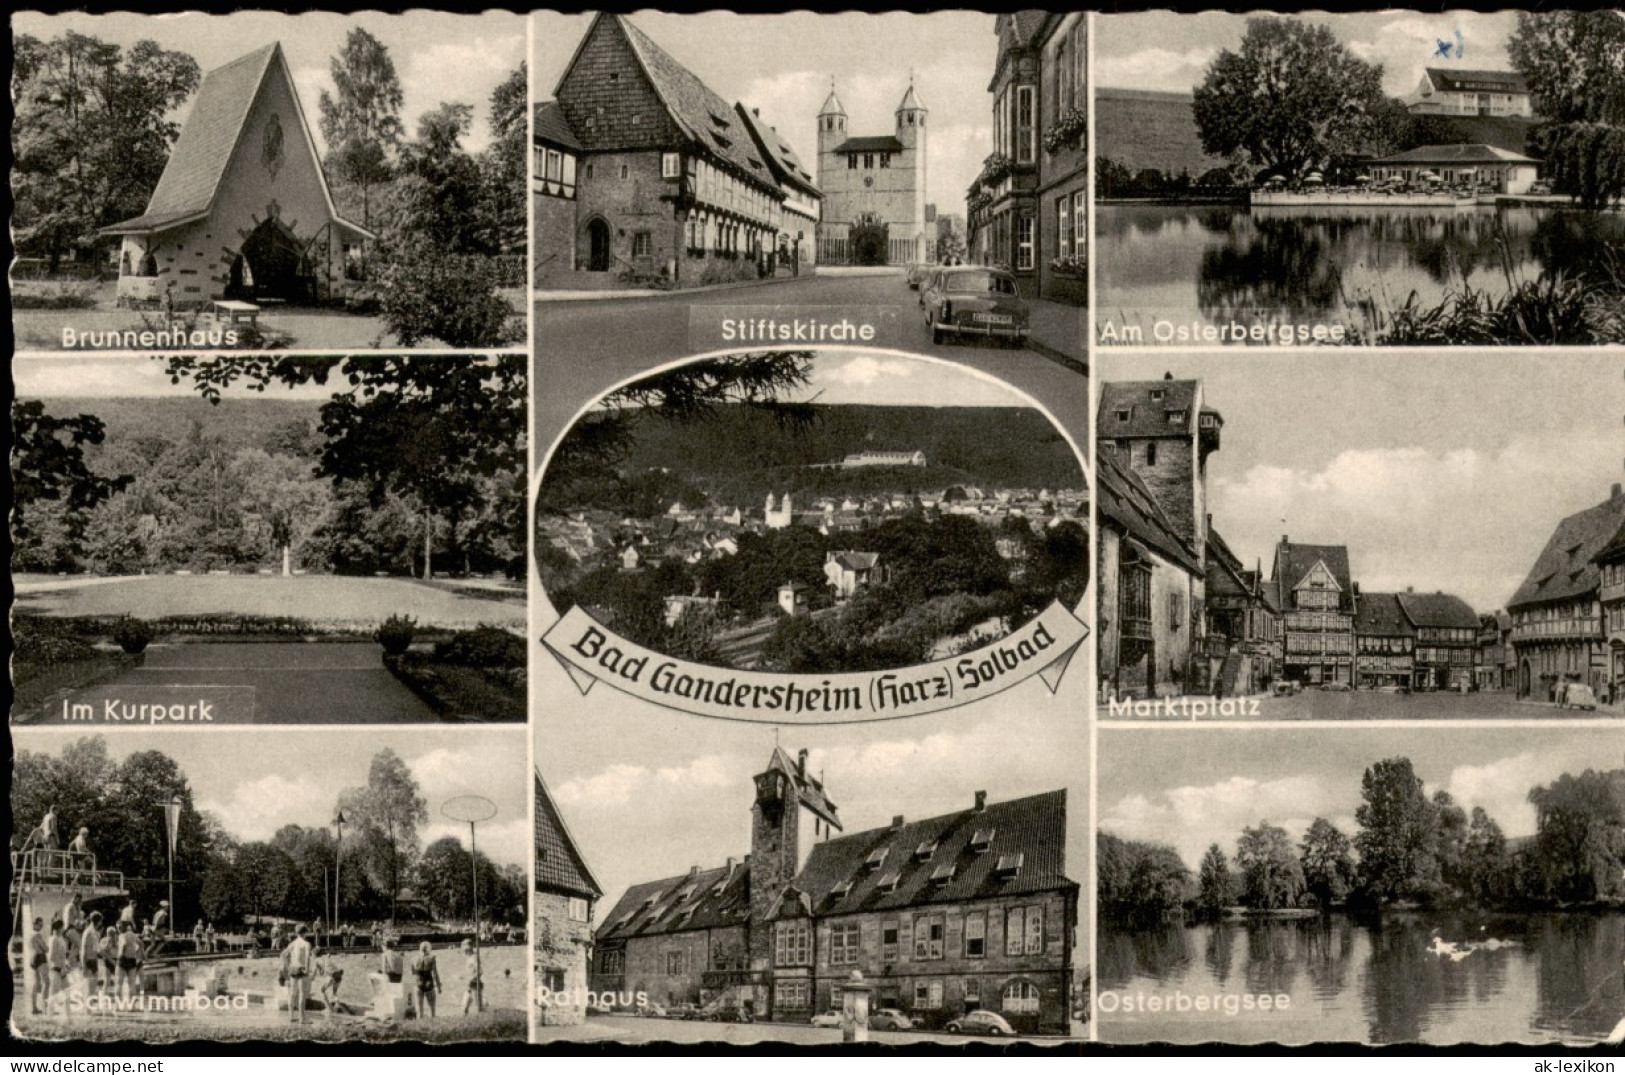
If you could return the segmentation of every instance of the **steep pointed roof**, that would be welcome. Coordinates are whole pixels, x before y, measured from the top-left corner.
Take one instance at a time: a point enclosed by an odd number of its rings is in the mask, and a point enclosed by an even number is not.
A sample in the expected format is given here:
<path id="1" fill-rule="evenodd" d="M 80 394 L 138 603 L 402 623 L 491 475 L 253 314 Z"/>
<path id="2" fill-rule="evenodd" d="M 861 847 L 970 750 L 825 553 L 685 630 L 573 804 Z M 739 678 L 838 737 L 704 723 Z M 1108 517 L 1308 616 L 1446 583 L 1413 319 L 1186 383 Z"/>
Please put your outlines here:
<path id="1" fill-rule="evenodd" d="M 749 108 L 742 103 L 736 103 L 735 111 L 756 144 L 780 186 L 793 188 L 801 193 L 820 198 L 821 193 L 814 183 L 813 178 L 784 137 L 774 127 L 762 120 L 757 110 Z"/>
<path id="2" fill-rule="evenodd" d="M 602 889 L 583 857 L 540 773 L 535 771 L 536 811 L 535 815 L 536 887 L 539 891 L 555 892 L 594 900 L 602 895 Z"/>
<path id="3" fill-rule="evenodd" d="M 847 115 L 841 103 L 833 86 L 826 100 L 818 113 L 820 116 L 832 114 Z"/>
<path id="4" fill-rule="evenodd" d="M 842 828 L 835 805 L 825 794 L 822 782 L 807 772 L 780 747 L 775 746 L 767 768 L 771 769 L 778 768 L 789 776 L 796 788 L 799 801 L 836 830 Z"/>
<path id="5" fill-rule="evenodd" d="M 912 81 L 908 87 L 904 97 L 896 110 L 900 112 L 909 110 L 922 111 L 927 111 L 919 99 Z"/>
<path id="6" fill-rule="evenodd" d="M 1617 493 L 1602 503 L 1568 517 L 1560 522 L 1525 580 L 1507 604 L 1508 612 L 1553 601 L 1567 601 L 1593 592 L 1600 584 L 1601 573 L 1595 558 L 1625 526 L 1625 496 Z"/>
<path id="7" fill-rule="evenodd" d="M 143 215 L 102 229 L 104 233 L 123 234 L 161 230 L 207 216 L 212 206 L 261 90 L 268 77 L 283 77 L 297 106 L 298 94 L 281 43 L 272 42 L 205 74 L 189 113 Z M 299 132 L 317 165 L 318 180 L 331 219 L 369 238 L 372 233 L 338 215 L 301 105 L 295 114 Z"/>

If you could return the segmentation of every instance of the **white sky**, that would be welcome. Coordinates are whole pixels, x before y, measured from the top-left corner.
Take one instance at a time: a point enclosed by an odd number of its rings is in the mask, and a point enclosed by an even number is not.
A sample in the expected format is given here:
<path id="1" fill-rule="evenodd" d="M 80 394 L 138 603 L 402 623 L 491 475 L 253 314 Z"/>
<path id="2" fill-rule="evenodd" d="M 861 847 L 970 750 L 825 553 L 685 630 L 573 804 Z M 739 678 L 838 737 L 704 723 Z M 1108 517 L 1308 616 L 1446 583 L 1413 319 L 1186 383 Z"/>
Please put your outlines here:
<path id="1" fill-rule="evenodd" d="M 885 406 L 1031 407 L 1033 402 L 999 380 L 981 372 L 948 361 L 927 359 L 883 352 L 828 352 L 816 353 L 808 387 L 798 396 L 825 404 L 859 404 Z"/>
<path id="2" fill-rule="evenodd" d="M 1248 567 L 1261 558 L 1266 572 L 1281 534 L 1304 543 L 1348 545 L 1352 575 L 1365 591 L 1440 590 L 1458 595 L 1482 613 L 1505 606 L 1562 518 L 1607 500 L 1612 482 L 1625 481 L 1620 417 L 1625 411 L 1625 385 L 1618 360 L 1593 352 L 1473 352 L 1228 353 L 1203 357 L 1097 355 L 1097 368 L 1103 381 L 1160 379 L 1164 373 L 1204 380 L 1205 402 L 1223 414 L 1222 448 L 1208 459 L 1209 504 L 1214 526 Z"/>
<path id="3" fill-rule="evenodd" d="M 927 199 L 943 212 L 964 214 L 965 191 L 992 149 L 990 83 L 997 51 L 993 14 L 939 10 L 928 15 L 847 13 L 822 16 L 805 12 L 741 16 L 727 11 L 687 15 L 641 10 L 630 15 L 634 24 L 726 100 L 760 109 L 761 117 L 784 136 L 810 172 L 816 173 L 816 117 L 831 88 L 831 76 L 848 117 L 850 136 L 893 134 L 896 110 L 914 74 L 917 95 L 929 112 Z M 550 99 L 593 15 L 537 12 L 532 88 L 538 100 Z"/>
<path id="4" fill-rule="evenodd" d="M 347 32 L 356 25 L 369 31 L 389 49 L 404 96 L 401 116 L 407 137 L 415 137 L 417 117 L 447 101 L 473 105 L 475 121 L 463 147 L 474 153 L 489 144 L 492 135 L 487 124 L 491 91 L 526 58 L 525 16 L 496 10 L 472 15 L 416 10 L 398 16 L 366 11 L 350 15 L 319 12 L 293 16 L 269 11 L 245 11 L 223 16 L 194 12 L 157 15 L 18 12 L 12 16 L 12 31 L 49 39 L 73 29 L 125 47 L 145 38 L 193 56 L 204 73 L 278 40 L 287 55 L 307 121 L 320 150 L 325 151 L 320 129 L 318 102 L 320 90 L 333 91 L 329 61 L 341 52 Z M 190 101 L 174 114 L 183 121 Z"/>
<path id="5" fill-rule="evenodd" d="M 1384 89 L 1390 96 L 1403 96 L 1415 90 L 1425 67 L 1459 67 L 1471 69 L 1510 70 L 1504 44 L 1515 23 L 1514 13 L 1388 11 L 1343 15 L 1307 11 L 1301 18 L 1330 26 L 1357 57 L 1384 66 Z M 1211 11 L 1188 15 L 1164 11 L 1102 16 L 1096 19 L 1095 69 L 1097 86 L 1188 92 L 1202 81 L 1207 67 L 1220 51 L 1239 48 L 1248 15 Z M 1447 40 L 1453 45 L 1448 59 L 1439 55 L 1438 41 Z M 1455 47 L 1459 30 L 1463 49 L 1458 59 Z"/>
<path id="6" fill-rule="evenodd" d="M 1206 847 L 1215 842 L 1232 858 L 1241 829 L 1264 820 L 1286 829 L 1296 843 L 1316 816 L 1325 817 L 1352 839 L 1363 773 L 1372 763 L 1397 756 L 1409 757 L 1428 797 L 1442 788 L 1470 815 L 1473 806 L 1482 806 L 1510 838 L 1536 832 L 1535 812 L 1527 800 L 1529 789 L 1584 770 L 1619 768 L 1625 755 L 1625 739 L 1616 728 L 1566 729 L 1548 723 L 1539 727 L 1361 728 L 1154 728 L 1101 730 L 1098 797 L 1101 830 L 1123 837 L 1173 845 L 1194 872 Z"/>
<path id="7" fill-rule="evenodd" d="M 12 360 L 12 373 L 17 399 L 180 397 L 201 398 L 189 377 L 172 385 L 162 356 L 139 355 L 116 357 L 62 355 L 58 356 L 18 356 Z M 311 384 L 289 387 L 277 382 L 268 385 L 265 392 L 253 392 L 237 384 L 221 392 L 225 399 L 326 399 L 350 387 L 342 376 L 333 376 L 326 386 Z"/>
<path id="8" fill-rule="evenodd" d="M 420 834 L 424 846 L 448 834 L 468 842 L 468 824 L 452 822 L 440 813 L 443 803 L 460 794 L 479 794 L 495 802 L 498 813 L 477 828 L 478 847 L 496 863 L 526 866 L 533 852 L 529 807 L 530 785 L 524 728 L 305 728 L 144 731 L 127 730 L 105 734 L 109 754 L 116 762 L 140 750 L 159 750 L 172 758 L 186 775 L 197 809 L 216 815 L 228 831 L 243 841 L 269 839 L 283 824 L 328 827 L 341 791 L 365 785 L 372 756 L 386 747 L 394 750 L 414 773 L 431 818 Z M 55 754 L 76 736 L 14 727 L 14 748 Z"/>

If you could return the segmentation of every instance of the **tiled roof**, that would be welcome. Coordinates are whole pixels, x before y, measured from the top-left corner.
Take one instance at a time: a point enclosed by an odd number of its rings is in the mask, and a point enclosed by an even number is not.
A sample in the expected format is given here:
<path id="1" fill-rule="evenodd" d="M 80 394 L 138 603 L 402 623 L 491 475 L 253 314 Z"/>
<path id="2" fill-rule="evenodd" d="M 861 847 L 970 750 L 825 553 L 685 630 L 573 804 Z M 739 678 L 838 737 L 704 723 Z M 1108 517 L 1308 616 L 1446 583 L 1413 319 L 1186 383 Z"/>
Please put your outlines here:
<path id="1" fill-rule="evenodd" d="M 1372 165 L 1389 165 L 1402 164 L 1456 166 L 1470 164 L 1537 163 L 1533 158 L 1501 148 L 1484 144 L 1445 144 L 1441 145 L 1426 145 L 1372 160 Z"/>
<path id="2" fill-rule="evenodd" d="M 623 31 L 646 71 L 655 90 L 673 117 L 692 139 L 712 153 L 764 182 L 773 180 L 768 167 L 758 156 L 753 142 L 729 104 L 622 15 L 600 15 L 599 18 L 612 18 Z"/>
<path id="3" fill-rule="evenodd" d="M 780 185 L 792 187 L 800 192 L 818 197 L 821 193 L 813 182 L 813 178 L 783 136 L 743 104 L 736 104 L 735 111 L 746 127 Z"/>
<path id="4" fill-rule="evenodd" d="M 1599 586 L 1600 572 L 1594 558 L 1615 536 L 1625 524 L 1625 496 L 1617 495 L 1607 501 L 1561 520 L 1529 575 L 1507 604 L 1508 611 L 1555 601 L 1571 599 L 1591 592 Z"/>
<path id="5" fill-rule="evenodd" d="M 1448 92 L 1463 90 L 1471 92 L 1479 90 L 1486 86 L 1494 86 L 1495 91 L 1507 93 L 1528 93 L 1527 84 L 1522 76 L 1512 72 L 1471 69 L 1439 68 L 1430 67 L 1425 69 L 1427 76 L 1437 90 Z"/>
<path id="6" fill-rule="evenodd" d="M 539 143 L 543 141 L 568 150 L 580 151 L 582 147 L 568 122 L 558 101 L 545 101 L 537 104 L 534 109 L 534 140 Z"/>
<path id="7" fill-rule="evenodd" d="M 899 908 L 942 902 L 1027 894 L 1075 887 L 1065 868 L 1066 792 L 1059 790 L 891 827 L 873 829 L 816 844 L 793 886 L 808 896 L 815 915 Z M 836 888 L 847 885 L 843 895 Z"/>
<path id="8" fill-rule="evenodd" d="M 1097 418 L 1097 436 L 1102 439 L 1151 436 L 1160 437 L 1189 434 L 1197 428 L 1198 413 L 1194 405 L 1199 382 L 1195 380 L 1166 380 L 1102 383 Z M 1184 412 L 1180 422 L 1170 422 L 1170 412 Z M 1128 419 L 1122 420 L 1119 415 L 1126 411 Z M 1161 398 L 1153 398 L 1160 391 Z"/>
<path id="9" fill-rule="evenodd" d="M 1279 585 L 1282 598 L 1287 599 L 1292 590 L 1312 571 L 1317 563 L 1324 563 L 1341 591 L 1339 606 L 1344 611 L 1352 611 L 1352 587 L 1346 546 L 1296 544 L 1283 541 L 1278 545 L 1274 568 L 1274 576 Z"/>
<path id="10" fill-rule="evenodd" d="M 872 152 L 901 152 L 905 146 L 893 135 L 881 135 L 879 136 L 860 136 L 852 137 L 835 148 L 833 153 Z"/>
<path id="11" fill-rule="evenodd" d="M 1419 627 L 1476 628 L 1479 621 L 1478 616 L 1466 602 L 1457 597 L 1439 592 L 1428 594 L 1405 592 L 1396 595 L 1403 610 L 1412 623 Z"/>
<path id="12" fill-rule="evenodd" d="M 1017 10 L 1009 14 L 1011 29 L 1018 43 L 1022 45 L 1032 44 L 1043 24 L 1047 13 L 1041 10 Z"/>
<path id="13" fill-rule="evenodd" d="M 1622 526 L 1615 534 L 1613 538 L 1604 544 L 1600 550 L 1593 555 L 1592 559 L 1599 564 L 1616 561 L 1625 558 L 1625 526 Z"/>
<path id="14" fill-rule="evenodd" d="M 827 797 L 821 781 L 809 772 L 803 772 L 801 766 L 781 748 L 776 746 L 767 768 L 778 768 L 789 776 L 797 790 L 799 801 L 836 829 L 841 828 L 836 805 Z"/>
<path id="15" fill-rule="evenodd" d="M 561 892 L 570 895 L 594 899 L 602 895 L 602 890 L 582 856 L 538 771 L 535 776 L 536 812 L 535 816 L 536 888 L 540 891 Z"/>
<path id="16" fill-rule="evenodd" d="M 835 554 L 834 562 L 848 570 L 856 571 L 871 570 L 878 564 L 879 554 L 874 552 L 839 551 Z"/>
<path id="17" fill-rule="evenodd" d="M 1382 636 L 1414 636 L 1415 632 L 1410 621 L 1406 617 L 1396 594 L 1361 592 L 1354 620 L 1354 630 L 1357 635 Z"/>
<path id="18" fill-rule="evenodd" d="M 1103 444 L 1097 452 L 1098 513 L 1101 522 L 1114 522 L 1130 537 L 1194 574 L 1201 571 L 1194 550 L 1179 537 L 1154 497 L 1138 475 L 1118 461 L 1113 450 Z"/>
<path id="19" fill-rule="evenodd" d="M 686 874 L 631 886 L 602 921 L 595 933 L 597 943 L 634 937 L 745 924 L 749 916 L 749 870 L 747 861 L 709 869 L 695 869 Z"/>

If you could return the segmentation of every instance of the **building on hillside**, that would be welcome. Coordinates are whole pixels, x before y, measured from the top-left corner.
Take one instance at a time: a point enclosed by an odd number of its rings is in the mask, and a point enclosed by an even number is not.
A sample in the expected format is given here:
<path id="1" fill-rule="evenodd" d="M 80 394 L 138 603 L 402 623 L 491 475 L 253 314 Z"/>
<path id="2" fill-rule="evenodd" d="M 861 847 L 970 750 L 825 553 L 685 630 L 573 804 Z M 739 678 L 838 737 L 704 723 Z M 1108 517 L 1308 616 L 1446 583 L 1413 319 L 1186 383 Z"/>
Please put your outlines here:
<path id="1" fill-rule="evenodd" d="M 1356 645 L 1355 685 L 1363 690 L 1388 687 L 1409 689 L 1413 682 L 1417 630 L 1406 615 L 1394 593 L 1364 592 L 1360 594 L 1353 622 Z"/>
<path id="2" fill-rule="evenodd" d="M 1478 690 L 1489 692 L 1501 692 L 1513 689 L 1515 674 L 1515 664 L 1509 638 L 1511 630 L 1511 616 L 1503 610 L 1479 616 L 1478 651 L 1476 675 Z"/>
<path id="3" fill-rule="evenodd" d="M 585 1000 L 593 940 L 593 912 L 602 890 L 582 855 L 538 770 L 535 775 L 535 852 L 536 860 L 533 950 L 537 991 L 537 1017 L 541 1025 L 574 1025 L 585 1021 Z"/>
<path id="4" fill-rule="evenodd" d="M 363 246 L 376 237 L 367 228 L 343 218 L 335 207 L 286 56 L 277 42 L 206 73 L 144 214 L 104 228 L 101 234 L 121 237 L 117 299 L 122 304 L 146 304 L 169 300 L 179 307 L 197 307 L 217 299 L 313 304 L 342 297 L 348 282 L 359 278 Z"/>
<path id="5" fill-rule="evenodd" d="M 1479 617 L 1462 599 L 1444 593 L 1420 594 L 1408 590 L 1395 596 L 1416 633 L 1414 660 L 1415 688 L 1426 690 L 1470 690 L 1474 683 L 1477 660 Z"/>
<path id="6" fill-rule="evenodd" d="M 844 457 L 841 466 L 846 469 L 875 466 L 904 466 L 923 467 L 928 463 L 924 451 L 914 450 L 904 451 L 867 451 L 849 454 Z"/>
<path id="7" fill-rule="evenodd" d="M 927 229 L 926 200 L 929 153 L 928 112 L 911 81 L 894 113 L 892 133 L 859 136 L 848 133 L 848 117 L 833 85 L 817 117 L 817 187 L 824 193 L 818 243 L 821 262 L 866 265 L 902 265 L 935 259 L 934 228 Z"/>
<path id="8" fill-rule="evenodd" d="M 1155 495 L 1118 453 L 1097 444 L 1097 613 L 1096 617 L 1097 671 L 1102 699 L 1185 694 L 1194 655 L 1191 609 L 1197 609 L 1203 569 L 1192 547 L 1169 520 Z"/>
<path id="9" fill-rule="evenodd" d="M 855 970 L 876 990 L 873 1006 L 902 1009 L 923 1027 L 938 1028 L 967 1010 L 997 1010 L 1023 1033 L 1067 1033 L 1073 1008 L 1072 954 L 1076 941 L 1079 886 L 1065 875 L 1066 806 L 1064 790 L 991 804 L 983 791 L 962 811 L 913 822 L 895 816 L 890 825 L 841 836 L 842 821 L 820 778 L 808 772 L 805 750 L 794 760 L 775 747 L 766 768 L 755 776 L 748 856 L 629 888 L 602 922 L 591 975 L 594 990 L 645 992 L 655 1003 L 737 1008 L 760 1020 L 804 1023 L 814 1013 L 842 1007 L 841 991 Z"/>
<path id="10" fill-rule="evenodd" d="M 1603 619 L 1601 594 L 1602 566 L 1598 560 L 1625 524 L 1625 493 L 1617 482 L 1606 501 L 1561 520 L 1527 576 L 1506 606 L 1513 620 L 1510 638 L 1516 664 L 1515 686 L 1518 697 L 1555 702 L 1558 688 L 1565 683 L 1585 683 L 1601 693 L 1609 680 L 1609 654 Z"/>
<path id="11" fill-rule="evenodd" d="M 1282 677 L 1308 685 L 1337 684 L 1354 685 L 1356 590 L 1351 580 L 1346 546 L 1293 544 L 1285 534 L 1275 549 L 1272 576 L 1279 588 L 1282 606 L 1283 634 Z"/>
<path id="12" fill-rule="evenodd" d="M 1533 102 L 1527 84 L 1521 75 L 1511 72 L 1429 67 L 1425 69 L 1417 88 L 1404 102 L 1411 113 L 1421 115 L 1468 116 L 1512 116 L 1529 118 L 1534 116 Z"/>
<path id="13" fill-rule="evenodd" d="M 1427 145 L 1371 160 L 1366 169 L 1376 181 L 1398 179 L 1412 184 L 1431 174 L 1447 184 L 1467 184 L 1490 187 L 1500 194 L 1526 194 L 1539 177 L 1540 161 L 1510 150 L 1483 144 L 1447 144 L 1443 145 Z"/>
<path id="14" fill-rule="evenodd" d="M 880 563 L 879 553 L 847 550 L 829 550 L 826 554 L 824 572 L 828 584 L 833 590 L 837 600 L 846 600 L 872 585 L 884 585 L 890 572 Z"/>
<path id="15" fill-rule="evenodd" d="M 790 148 L 754 109 L 728 103 L 621 14 L 596 14 L 559 81 L 553 99 L 536 106 L 534 263 L 537 286 L 602 288 L 635 284 L 686 286 L 754 277 L 777 270 L 781 251 L 806 254 L 808 221 L 818 218 L 818 191 Z"/>

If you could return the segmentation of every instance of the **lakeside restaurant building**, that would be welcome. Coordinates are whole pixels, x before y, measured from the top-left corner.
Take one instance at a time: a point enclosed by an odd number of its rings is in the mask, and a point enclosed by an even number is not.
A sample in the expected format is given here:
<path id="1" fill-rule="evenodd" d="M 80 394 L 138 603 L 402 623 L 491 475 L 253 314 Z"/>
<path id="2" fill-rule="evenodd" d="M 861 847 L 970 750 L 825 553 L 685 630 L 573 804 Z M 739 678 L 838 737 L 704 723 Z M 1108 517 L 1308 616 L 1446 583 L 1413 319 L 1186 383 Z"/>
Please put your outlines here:
<path id="1" fill-rule="evenodd" d="M 1079 886 L 1065 876 L 1066 792 L 1055 791 L 994 803 L 981 791 L 960 811 L 911 822 L 895 816 L 889 825 L 847 834 L 821 777 L 808 771 L 805 749 L 795 758 L 775 747 L 764 770 L 755 775 L 748 857 L 629 887 L 599 929 L 591 975 L 593 991 L 644 992 L 653 1003 L 748 1013 L 753 1019 L 805 1024 L 814 1013 L 841 1009 L 843 988 L 855 970 L 876 990 L 872 1009 L 897 1008 L 930 1029 L 976 1008 L 999 1012 L 1021 1033 L 1067 1034 L 1075 1005 L 1072 953 L 1076 944 Z"/>
<path id="2" fill-rule="evenodd" d="M 1420 182 L 1430 175 L 1448 185 L 1471 183 L 1475 185 L 1492 187 L 1497 193 L 1513 195 L 1527 194 L 1539 175 L 1539 161 L 1509 150 L 1484 144 L 1427 145 L 1373 160 L 1368 164 L 1368 171 L 1375 181 L 1398 179 L 1408 183 Z"/>
<path id="3" fill-rule="evenodd" d="M 1437 68 L 1426 68 L 1416 90 L 1405 103 L 1412 114 L 1460 116 L 1532 117 L 1534 113 L 1529 89 L 1522 76 L 1509 72 Z"/>
<path id="4" fill-rule="evenodd" d="M 333 299 L 374 233 L 338 215 L 281 44 L 272 43 L 207 73 L 144 214 L 102 229 L 103 234 L 122 237 L 117 297 L 121 305 L 158 303 L 168 293 L 177 307 L 197 307 L 216 299 L 302 303 Z"/>

